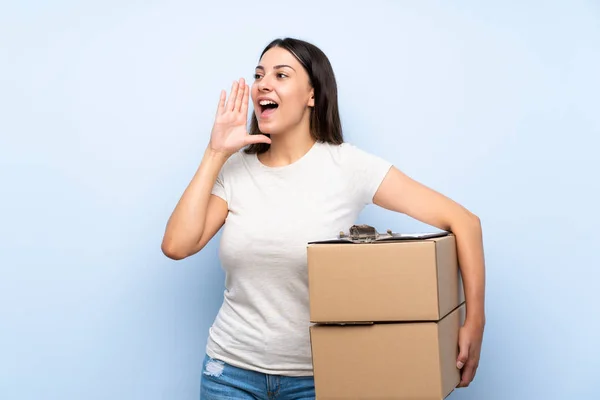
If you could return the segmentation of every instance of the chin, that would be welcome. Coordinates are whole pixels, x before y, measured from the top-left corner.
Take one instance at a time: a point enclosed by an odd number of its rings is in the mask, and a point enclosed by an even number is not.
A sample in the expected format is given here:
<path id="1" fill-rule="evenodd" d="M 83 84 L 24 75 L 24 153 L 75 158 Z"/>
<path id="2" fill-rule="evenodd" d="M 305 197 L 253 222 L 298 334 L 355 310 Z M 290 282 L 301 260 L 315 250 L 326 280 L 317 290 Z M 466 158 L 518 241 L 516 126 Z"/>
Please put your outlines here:
<path id="1" fill-rule="evenodd" d="M 264 134 L 268 134 L 270 135 L 279 133 L 279 130 L 276 129 L 276 127 L 273 127 L 272 124 L 264 123 L 260 123 L 259 121 L 258 126 L 259 130 Z"/>

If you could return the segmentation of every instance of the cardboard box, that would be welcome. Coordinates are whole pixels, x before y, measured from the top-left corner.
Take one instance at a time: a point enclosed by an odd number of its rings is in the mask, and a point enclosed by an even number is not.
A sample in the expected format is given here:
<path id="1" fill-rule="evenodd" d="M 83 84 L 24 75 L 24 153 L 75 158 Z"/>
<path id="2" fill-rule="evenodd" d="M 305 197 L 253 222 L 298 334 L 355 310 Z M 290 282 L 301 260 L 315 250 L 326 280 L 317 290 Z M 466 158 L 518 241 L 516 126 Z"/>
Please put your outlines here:
<path id="1" fill-rule="evenodd" d="M 455 236 L 451 234 L 443 237 L 420 240 L 405 240 L 369 243 L 333 243 L 309 244 L 307 248 L 310 312 L 310 318 L 312 323 L 342 323 L 392 321 L 437 321 L 464 302 L 464 293 L 457 260 Z"/>
<path id="2" fill-rule="evenodd" d="M 448 396 L 458 384 L 460 380 L 460 372 L 455 365 L 458 354 L 458 332 L 464 321 L 465 305 L 463 304 L 439 321 L 435 322 L 416 322 L 382 323 L 359 325 L 315 325 L 310 328 L 316 395 L 317 400 L 341 399 L 432 400 L 441 400 Z"/>

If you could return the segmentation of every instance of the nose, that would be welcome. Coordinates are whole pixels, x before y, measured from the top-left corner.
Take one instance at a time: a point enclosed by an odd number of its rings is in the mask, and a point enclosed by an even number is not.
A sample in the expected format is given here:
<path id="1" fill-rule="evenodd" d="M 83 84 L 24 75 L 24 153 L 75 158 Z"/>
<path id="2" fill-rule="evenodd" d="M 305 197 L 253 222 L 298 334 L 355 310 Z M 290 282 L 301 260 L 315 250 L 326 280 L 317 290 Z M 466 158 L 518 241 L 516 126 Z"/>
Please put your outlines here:
<path id="1" fill-rule="evenodd" d="M 267 74 L 263 76 L 258 83 L 258 89 L 261 91 L 267 92 L 272 90 L 271 87 L 270 75 L 268 74 Z"/>

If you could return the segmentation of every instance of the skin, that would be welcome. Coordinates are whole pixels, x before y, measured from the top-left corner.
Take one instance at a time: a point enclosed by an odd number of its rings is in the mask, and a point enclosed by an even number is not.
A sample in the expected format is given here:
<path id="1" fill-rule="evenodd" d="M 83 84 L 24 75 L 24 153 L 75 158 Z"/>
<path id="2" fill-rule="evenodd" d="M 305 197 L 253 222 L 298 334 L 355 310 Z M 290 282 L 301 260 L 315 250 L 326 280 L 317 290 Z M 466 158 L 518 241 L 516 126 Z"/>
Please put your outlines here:
<path id="1" fill-rule="evenodd" d="M 246 145 L 253 143 L 271 143 L 270 150 L 258 156 L 261 162 L 270 166 L 283 166 L 294 162 L 303 156 L 314 144 L 309 130 L 311 109 L 314 105 L 314 92 L 307 73 L 293 55 L 284 49 L 276 47 L 266 52 L 261 59 L 251 89 L 242 78 L 232 84 L 231 92 L 227 100 L 225 91 L 221 92 L 210 140 L 198 169 L 176 206 L 167 224 L 161 247 L 164 254 L 170 258 L 178 260 L 188 257 L 200 251 L 212 238 L 224 224 L 228 211 L 227 202 L 210 193 L 219 172 L 227 159 Z M 391 211 L 402 213 L 432 226 L 453 232 L 456 238 L 460 268 L 464 284 L 467 307 L 466 319 L 459 333 L 457 368 L 461 369 L 461 380 L 459 387 L 467 387 L 474 378 L 478 367 L 485 323 L 484 301 L 485 271 L 481 224 L 479 218 L 458 203 L 410 178 L 393 166 L 380 186 L 373 199 L 374 204 Z M 261 132 L 270 134 L 271 138 L 261 135 L 249 135 L 246 128 L 250 93 Z M 261 118 L 259 98 L 266 96 L 280 105 L 270 118 Z"/>

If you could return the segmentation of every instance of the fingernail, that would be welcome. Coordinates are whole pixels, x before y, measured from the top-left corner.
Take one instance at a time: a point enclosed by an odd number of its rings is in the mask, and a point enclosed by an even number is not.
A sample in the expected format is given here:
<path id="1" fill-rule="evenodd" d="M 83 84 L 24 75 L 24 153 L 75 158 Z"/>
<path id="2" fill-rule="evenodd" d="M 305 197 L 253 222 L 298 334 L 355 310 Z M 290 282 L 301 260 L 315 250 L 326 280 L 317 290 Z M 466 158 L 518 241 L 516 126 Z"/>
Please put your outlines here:
<path id="1" fill-rule="evenodd" d="M 462 369 L 464 365 L 465 364 L 459 361 L 457 363 L 457 367 L 458 369 Z"/>

